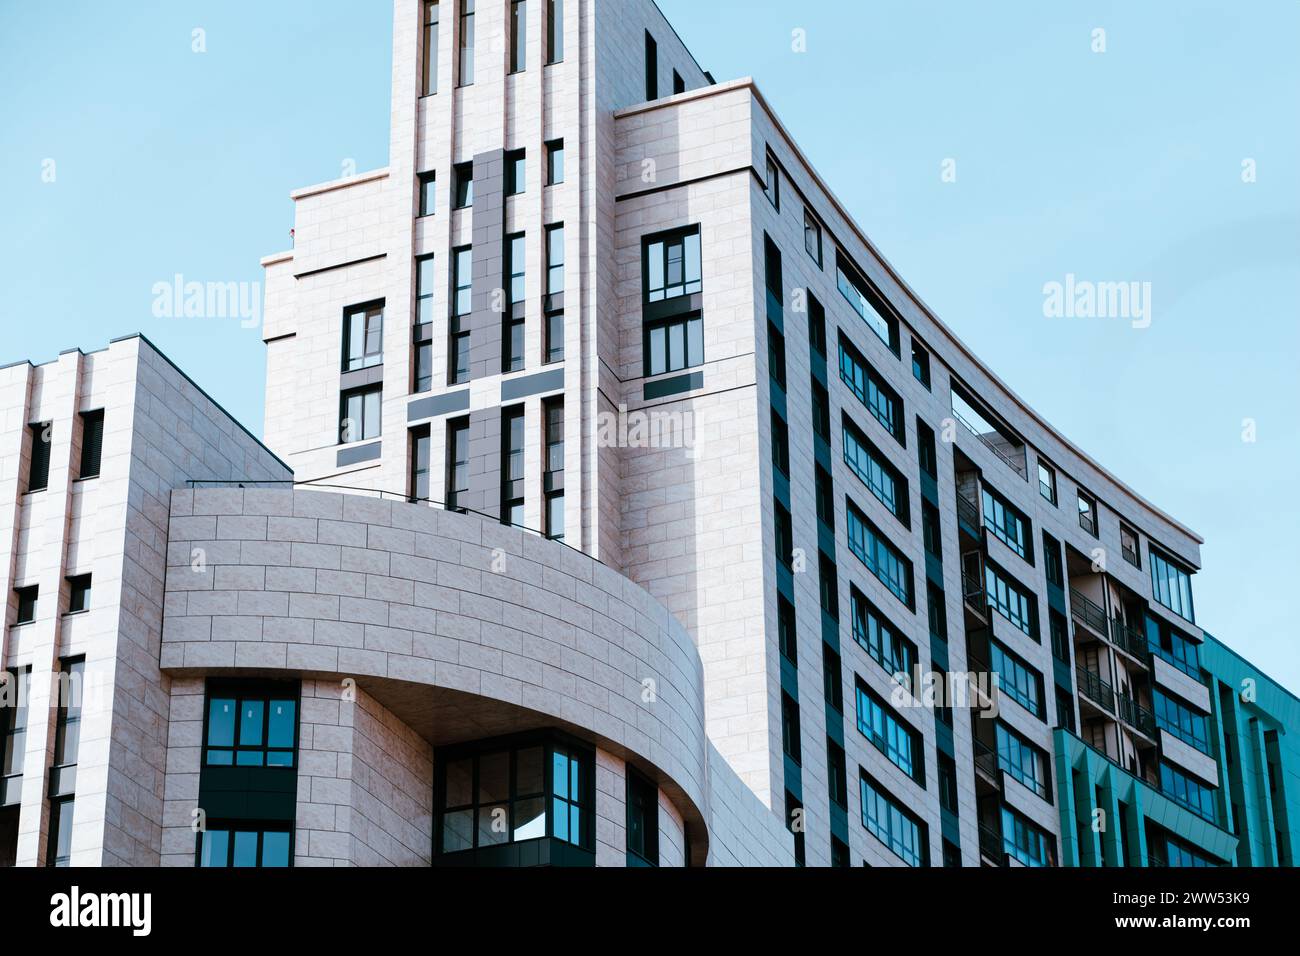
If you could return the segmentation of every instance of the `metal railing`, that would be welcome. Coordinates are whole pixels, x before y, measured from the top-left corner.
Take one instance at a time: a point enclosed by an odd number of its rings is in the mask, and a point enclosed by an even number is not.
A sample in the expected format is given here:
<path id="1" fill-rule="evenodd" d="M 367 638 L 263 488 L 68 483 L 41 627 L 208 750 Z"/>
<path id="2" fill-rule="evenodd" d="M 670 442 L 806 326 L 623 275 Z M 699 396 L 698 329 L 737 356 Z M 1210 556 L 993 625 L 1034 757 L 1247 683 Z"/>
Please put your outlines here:
<path id="1" fill-rule="evenodd" d="M 1116 646 L 1149 667 L 1150 663 L 1150 652 L 1145 635 L 1136 628 L 1128 624 L 1119 617 L 1113 617 L 1110 626 L 1111 639 Z"/>
<path id="2" fill-rule="evenodd" d="M 997 753 L 985 743 L 977 739 L 974 742 L 974 763 L 977 769 L 1001 786 L 1000 764 Z"/>
<path id="3" fill-rule="evenodd" d="M 985 855 L 998 861 L 999 866 L 1006 866 L 1006 853 L 1002 833 L 982 823 L 979 827 L 979 843 L 981 852 Z"/>
<path id="4" fill-rule="evenodd" d="M 998 457 L 1025 480 L 1028 480 L 1028 470 L 1026 464 L 1013 458 L 1001 447 L 992 440 L 987 433 L 980 432 L 975 425 L 965 419 L 956 408 L 951 408 L 952 414 L 955 420 L 993 452 Z"/>
<path id="5" fill-rule="evenodd" d="M 969 526 L 978 532 L 981 526 L 979 509 L 976 504 L 963 497 L 960 493 L 956 497 L 957 509 L 959 520 L 966 522 Z"/>
<path id="6" fill-rule="evenodd" d="M 1107 713 L 1114 714 L 1116 709 L 1115 704 L 1115 695 L 1111 686 L 1096 673 L 1081 665 L 1077 665 L 1076 672 L 1080 692 Z"/>
<path id="7" fill-rule="evenodd" d="M 1105 639 L 1109 639 L 1109 631 L 1107 625 L 1107 619 L 1104 609 L 1085 595 L 1071 587 L 1070 592 L 1070 600 L 1072 615 Z"/>
<path id="8" fill-rule="evenodd" d="M 1118 703 L 1118 713 L 1120 720 L 1153 740 L 1156 736 L 1156 721 L 1153 713 L 1131 698 L 1120 695 L 1117 697 Z"/>

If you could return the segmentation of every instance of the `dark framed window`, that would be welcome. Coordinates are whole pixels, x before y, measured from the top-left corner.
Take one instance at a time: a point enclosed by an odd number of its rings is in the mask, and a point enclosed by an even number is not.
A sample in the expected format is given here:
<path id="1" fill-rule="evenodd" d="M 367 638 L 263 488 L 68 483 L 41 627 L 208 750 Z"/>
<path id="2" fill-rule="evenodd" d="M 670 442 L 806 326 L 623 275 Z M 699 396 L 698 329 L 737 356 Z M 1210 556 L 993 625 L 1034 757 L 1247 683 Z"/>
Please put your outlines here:
<path id="1" fill-rule="evenodd" d="M 825 359 L 827 351 L 825 311 L 824 307 L 816 297 L 808 292 L 807 301 L 808 305 L 809 339 L 810 347 L 813 353 Z"/>
<path id="2" fill-rule="evenodd" d="M 843 713 L 843 707 L 842 667 L 840 655 L 829 645 L 822 643 L 824 696 L 826 703 L 838 713 Z"/>
<path id="3" fill-rule="evenodd" d="M 522 307 L 526 300 L 526 247 L 524 234 L 517 234 L 506 237 L 507 308 L 504 315 L 502 369 L 506 372 L 523 370 L 525 362 L 525 321 Z"/>
<path id="4" fill-rule="evenodd" d="M 31 442 L 31 452 L 29 466 L 27 489 L 28 494 L 48 489 L 53 426 L 52 422 L 33 423 L 28 426 Z"/>
<path id="5" fill-rule="evenodd" d="M 887 301 L 842 251 L 837 250 L 837 286 L 845 299 L 873 333 L 897 355 L 899 354 L 899 323 Z"/>
<path id="6" fill-rule="evenodd" d="M 791 516 L 789 511 L 778 501 L 774 501 L 774 523 L 775 553 L 778 561 L 788 568 L 792 566 L 793 558 L 793 536 Z"/>
<path id="7" fill-rule="evenodd" d="M 874 370 L 859 351 L 841 334 L 839 341 L 840 367 L 840 377 L 872 415 L 901 445 L 905 445 L 905 431 L 903 421 L 903 403 L 900 397 Z"/>
<path id="8" fill-rule="evenodd" d="M 923 546 L 926 552 L 937 560 L 942 560 L 942 543 L 940 518 L 938 510 L 927 501 L 922 501 Z"/>
<path id="9" fill-rule="evenodd" d="M 919 867 L 928 865 L 928 841 L 925 825 L 909 812 L 881 785 L 860 769 L 860 784 L 863 826 L 876 838 L 909 866 Z"/>
<path id="10" fill-rule="evenodd" d="M 1020 510 L 1009 503 L 1006 499 L 987 484 L 982 484 L 983 518 L 984 526 L 1011 550 L 1031 564 L 1033 563 L 1032 535 L 1029 520 Z"/>
<path id="11" fill-rule="evenodd" d="M 1050 775 L 1046 753 L 999 719 L 996 724 L 997 755 L 999 767 L 1017 781 L 1043 799 L 1050 803 Z"/>
<path id="12" fill-rule="evenodd" d="M 783 595 L 777 595 L 777 616 L 778 648 L 782 656 L 792 663 L 797 663 L 797 641 L 796 618 L 794 606 Z"/>
<path id="13" fill-rule="evenodd" d="M 340 445 L 379 438 L 382 433 L 382 386 L 377 385 L 342 393 L 340 401 Z"/>
<path id="14" fill-rule="evenodd" d="M 47 866 L 70 866 L 73 808 L 73 796 L 75 792 L 79 757 L 85 666 L 84 658 L 61 659 L 56 690 L 58 708 L 56 720 L 54 753 L 50 773 L 49 791 L 51 812 L 47 849 Z"/>
<path id="15" fill-rule="evenodd" d="M 445 503 L 448 509 L 455 510 L 460 506 L 460 499 L 469 491 L 469 418 L 450 419 L 447 424 L 445 494 Z"/>
<path id="16" fill-rule="evenodd" d="M 427 424 L 410 430 L 410 453 L 411 472 L 409 485 L 410 489 L 409 494 L 412 500 L 417 502 L 429 500 L 431 496 L 431 427 Z"/>
<path id="17" fill-rule="evenodd" d="M 848 543 L 851 551 L 885 587 L 910 609 L 914 608 L 913 589 L 913 567 L 911 562 L 879 532 L 851 500 L 846 498 Z"/>
<path id="18" fill-rule="evenodd" d="M 771 454 L 773 467 L 781 474 L 787 478 L 790 474 L 789 451 L 789 436 L 788 427 L 774 407 L 770 413 L 771 425 Z"/>
<path id="19" fill-rule="evenodd" d="M 916 422 L 918 451 L 918 463 L 921 471 L 930 477 L 937 480 L 938 473 L 937 460 L 937 452 L 934 431 L 918 417 Z"/>
<path id="20" fill-rule="evenodd" d="M 783 691 L 781 696 L 782 736 L 784 754 L 797 764 L 801 763 L 800 723 L 798 705 L 791 696 Z"/>
<path id="21" fill-rule="evenodd" d="M 434 264 L 433 256 L 426 256 L 416 260 L 417 283 L 416 288 L 416 333 L 413 353 L 412 386 L 413 393 L 423 393 L 431 391 L 433 386 L 433 362 L 432 341 L 426 337 L 431 334 L 432 324 Z"/>
<path id="22" fill-rule="evenodd" d="M 79 477 L 83 480 L 99 477 L 101 471 L 104 422 L 104 409 L 80 413 L 82 442 Z"/>
<path id="23" fill-rule="evenodd" d="M 764 186 L 765 194 L 774 208 L 779 212 L 780 208 L 780 169 L 773 156 L 769 153 L 766 159 L 766 164 Z"/>
<path id="24" fill-rule="evenodd" d="M 439 58 L 438 47 L 440 8 L 439 0 L 425 0 L 423 7 L 423 44 L 422 89 L 423 95 L 432 95 L 438 91 L 438 74 Z"/>
<path id="25" fill-rule="evenodd" d="M 1048 583 L 1063 589 L 1065 582 L 1060 543 L 1051 535 L 1044 531 L 1042 537 L 1045 574 Z"/>
<path id="26" fill-rule="evenodd" d="M 565 436 L 564 401 L 561 396 L 543 401 L 545 464 L 543 479 L 543 488 L 545 499 L 545 534 L 553 540 L 563 540 L 565 536 L 565 486 L 564 482 L 565 460 Z"/>
<path id="27" fill-rule="evenodd" d="M 658 787 L 629 766 L 627 770 L 626 789 L 627 811 L 627 861 L 629 866 L 659 866 Z"/>
<path id="28" fill-rule="evenodd" d="M 475 0 L 460 0 L 459 60 L 458 81 L 460 86 L 473 85 L 475 76 Z"/>
<path id="29" fill-rule="evenodd" d="M 842 440 L 844 459 L 850 469 L 882 504 L 906 527 L 910 527 L 910 512 L 908 486 L 905 478 L 855 424 L 848 415 L 842 415 Z"/>
<path id="30" fill-rule="evenodd" d="M 643 242 L 644 276 L 644 301 L 651 304 L 663 302 L 682 296 L 697 294 L 702 291 L 701 257 L 701 240 L 699 226 L 646 237 Z"/>
<path id="31" fill-rule="evenodd" d="M 18 605 L 15 625 L 33 623 L 36 618 L 37 605 L 39 590 L 38 584 L 16 588 L 15 590 Z"/>
<path id="32" fill-rule="evenodd" d="M 545 146 L 547 163 L 547 172 L 546 185 L 551 186 L 563 184 L 566 178 L 565 161 L 565 147 L 563 138 L 546 142 Z"/>
<path id="33" fill-rule="evenodd" d="M 956 765 L 953 758 L 941 752 L 937 755 L 937 770 L 938 788 L 941 808 L 957 816 L 959 812 L 959 806 Z"/>
<path id="34" fill-rule="evenodd" d="M 927 390 L 931 388 L 930 354 L 913 335 L 911 345 L 912 357 L 912 369 L 914 378 L 924 386 Z"/>
<path id="35" fill-rule="evenodd" d="M 794 836 L 794 858 L 796 867 L 802 867 L 806 865 L 806 826 L 804 821 L 803 804 L 787 789 L 784 794 L 785 806 L 786 827 Z"/>
<path id="36" fill-rule="evenodd" d="M 1057 503 L 1056 475 L 1055 470 L 1041 459 L 1038 459 L 1038 467 L 1039 489 L 1041 497 L 1050 502 L 1054 507 Z"/>
<path id="37" fill-rule="evenodd" d="M 1137 531 L 1121 522 L 1120 529 L 1121 552 L 1124 560 L 1136 568 L 1141 568 L 1140 549 L 1140 539 Z"/>
<path id="38" fill-rule="evenodd" d="M 1028 636 L 1038 640 L 1037 603 L 1035 596 L 1004 571 L 992 563 L 985 561 L 985 587 L 987 600 L 995 610 Z"/>
<path id="39" fill-rule="evenodd" d="M 834 489 L 832 475 L 819 464 L 815 468 L 815 487 L 817 515 L 820 522 L 829 529 L 833 529 L 835 524 Z"/>
<path id="40" fill-rule="evenodd" d="M 523 405 L 502 410 L 502 452 L 501 523 L 518 527 L 524 527 L 525 511 L 524 483 L 525 479 L 525 430 Z"/>
<path id="41" fill-rule="evenodd" d="M 565 292 L 565 236 L 563 223 L 546 226 L 547 283 L 546 292 L 549 296 Z"/>
<path id="42" fill-rule="evenodd" d="M 1079 490 L 1077 494 L 1078 508 L 1078 519 L 1080 527 L 1094 537 L 1098 537 L 1097 503 L 1093 497 Z"/>
<path id="43" fill-rule="evenodd" d="M 506 151 L 504 159 L 505 167 L 504 186 L 506 195 L 511 196 L 525 193 L 527 186 L 527 172 L 526 149 Z"/>
<path id="44" fill-rule="evenodd" d="M 50 800 L 50 812 L 47 857 L 47 867 L 67 867 L 71 865 L 71 842 L 75 802 L 72 796 Z"/>
<path id="45" fill-rule="evenodd" d="M 1056 659 L 1068 665 L 1071 660 L 1069 628 L 1065 617 L 1057 611 L 1049 608 L 1049 630 L 1053 654 Z"/>
<path id="46" fill-rule="evenodd" d="M 680 94 L 686 92 L 686 84 L 684 78 L 674 69 L 672 73 L 673 85 L 672 89 L 674 95 Z"/>
<path id="47" fill-rule="evenodd" d="M 644 38 L 645 100 L 650 101 L 658 99 L 658 67 L 657 44 L 653 36 L 647 31 Z"/>
<path id="48" fill-rule="evenodd" d="M 810 209 L 805 206 L 804 215 L 804 235 L 806 251 L 820 269 L 823 263 L 822 234 L 822 228 L 816 217 Z"/>
<path id="49" fill-rule="evenodd" d="M 343 371 L 354 371 L 383 364 L 383 328 L 384 306 L 382 301 L 348 308 L 344 313 Z"/>
<path id="50" fill-rule="evenodd" d="M 1159 688 L 1154 688 L 1152 693 L 1153 697 L 1153 708 L 1157 725 L 1171 734 L 1204 754 L 1212 756 L 1209 741 L 1209 717 L 1194 708 L 1191 704 L 1172 694 Z"/>
<path id="51" fill-rule="evenodd" d="M 297 682 L 271 683 L 221 682 L 209 681 L 204 727 L 203 767 L 246 767 L 293 768 L 297 765 L 299 692 Z"/>
<path id="52" fill-rule="evenodd" d="M 426 217 L 434 215 L 436 211 L 437 181 L 435 170 L 418 174 L 419 190 L 419 217 Z"/>
<path id="53" fill-rule="evenodd" d="M 927 581 L 927 621 L 929 633 L 932 639 L 946 642 L 948 638 L 946 611 L 946 597 L 943 589 L 931 581 Z"/>
<path id="54" fill-rule="evenodd" d="M 846 757 L 844 749 L 828 736 L 827 743 L 828 782 L 829 799 L 833 804 L 842 808 L 847 808 L 847 768 Z"/>
<path id="55" fill-rule="evenodd" d="M 523 72 L 527 69 L 526 58 L 527 34 L 527 0 L 511 0 L 510 13 L 510 73 L 517 73 Z"/>
<path id="56" fill-rule="evenodd" d="M 998 689 L 1040 720 L 1045 719 L 1044 681 L 1041 673 L 997 642 L 989 640 L 990 668 L 999 677 Z"/>
<path id="57" fill-rule="evenodd" d="M 645 374 L 649 377 L 699 366 L 704 363 L 703 320 L 699 313 L 670 319 L 645 324 Z"/>
<path id="58" fill-rule="evenodd" d="M 1176 769 L 1163 759 L 1160 763 L 1160 789 L 1162 793 L 1209 822 L 1214 823 L 1217 817 L 1214 802 L 1214 790 L 1193 777 Z"/>
<path id="59" fill-rule="evenodd" d="M 1004 805 L 1001 811 L 1001 822 L 1003 838 L 1003 850 L 1008 856 L 1029 867 L 1043 867 L 1052 865 L 1054 857 L 1054 841 L 1050 836 L 1019 813 Z"/>
<path id="60" fill-rule="evenodd" d="M 962 866 L 962 862 L 960 848 L 947 839 L 942 840 L 943 864 L 944 868 L 958 868 Z"/>
<path id="61" fill-rule="evenodd" d="M 829 444 L 831 439 L 830 405 L 828 392 L 814 376 L 810 383 L 810 391 L 812 398 L 812 413 L 814 434 Z"/>
<path id="62" fill-rule="evenodd" d="M 564 13 L 563 0 L 547 0 L 547 64 L 552 65 L 564 61 Z"/>
<path id="63" fill-rule="evenodd" d="M 829 617 L 835 620 L 839 620 L 839 599 L 837 567 L 834 560 L 823 551 L 819 551 L 819 591 L 821 608 Z"/>
<path id="64" fill-rule="evenodd" d="M 0 807 L 17 806 L 21 800 L 21 786 L 25 755 L 29 700 L 31 667 L 11 668 L 0 673 L 4 680 L 0 687 L 0 754 Z"/>
<path id="65" fill-rule="evenodd" d="M 923 787 L 925 783 L 922 742 L 920 734 L 898 716 L 884 700 L 868 688 L 862 680 L 856 682 L 856 708 L 858 729 L 888 760 Z"/>
<path id="66" fill-rule="evenodd" d="M 770 376 L 772 380 L 782 392 L 786 392 L 786 360 L 784 336 L 777 329 L 773 322 L 768 322 L 768 360 Z"/>
<path id="67" fill-rule="evenodd" d="M 92 574 L 83 574 L 68 577 L 69 593 L 69 600 L 68 613 L 73 614 L 84 612 L 91 608 Z"/>
<path id="68" fill-rule="evenodd" d="M 210 821 L 203 832 L 197 835 L 196 866 L 203 868 L 239 867 L 244 868 L 280 868 L 293 866 L 293 827 L 287 823 L 259 823 L 248 821 Z"/>
<path id="69" fill-rule="evenodd" d="M 852 630 L 855 641 L 891 676 L 904 675 L 910 679 L 918 659 L 917 646 L 885 617 L 883 613 L 855 587 L 851 587 Z"/>
<path id="70" fill-rule="evenodd" d="M 1165 554 L 1149 545 L 1148 550 L 1152 581 L 1153 595 L 1158 603 L 1191 622 L 1195 622 L 1190 573 Z"/>
<path id="71" fill-rule="evenodd" d="M 474 174 L 472 161 L 458 164 L 453 167 L 453 187 L 454 191 L 453 206 L 458 209 L 472 208 L 474 200 Z"/>
<path id="72" fill-rule="evenodd" d="M 452 286 L 449 335 L 448 377 L 451 384 L 457 384 L 468 380 L 471 374 L 470 359 L 470 345 L 471 339 L 468 319 L 472 311 L 473 291 L 473 267 L 472 248 L 463 247 L 452 251 Z"/>
<path id="73" fill-rule="evenodd" d="M 563 224 L 556 224 L 546 228 L 546 305 L 544 328 L 544 364 L 563 361 L 565 356 L 564 311 L 562 295 L 565 289 L 565 233 Z"/>

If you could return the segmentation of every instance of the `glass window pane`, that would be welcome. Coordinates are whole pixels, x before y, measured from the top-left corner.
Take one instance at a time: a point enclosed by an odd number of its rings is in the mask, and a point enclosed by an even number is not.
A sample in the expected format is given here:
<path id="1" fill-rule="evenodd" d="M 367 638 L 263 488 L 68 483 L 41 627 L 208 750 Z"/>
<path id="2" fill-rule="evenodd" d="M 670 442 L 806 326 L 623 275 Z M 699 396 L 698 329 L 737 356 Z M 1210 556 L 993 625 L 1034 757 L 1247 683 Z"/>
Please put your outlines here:
<path id="1" fill-rule="evenodd" d="M 444 814 L 443 821 L 442 846 L 444 852 L 449 853 L 473 848 L 473 831 L 474 811 L 469 809 Z"/>
<path id="2" fill-rule="evenodd" d="M 208 752 L 207 764 L 213 766 L 230 766 L 233 764 L 234 756 L 233 752 L 229 750 L 217 750 Z"/>
<path id="3" fill-rule="evenodd" d="M 560 752 L 554 752 L 553 757 L 552 780 L 552 791 L 557 797 L 566 798 L 570 797 L 569 780 L 568 760 L 567 756 Z"/>
<path id="4" fill-rule="evenodd" d="M 208 746 L 228 747 L 234 745 L 234 735 L 236 704 L 235 700 L 228 698 L 213 698 L 209 703 Z"/>
<path id="5" fill-rule="evenodd" d="M 446 771 L 446 797 L 444 805 L 448 807 L 463 807 L 473 803 L 472 789 L 473 771 L 473 758 L 465 758 L 448 763 Z"/>
<path id="6" fill-rule="evenodd" d="M 237 831 L 234 835 L 233 867 L 256 867 L 258 858 L 257 849 L 258 835 L 257 831 Z"/>
<path id="7" fill-rule="evenodd" d="M 480 757 L 479 771 L 478 804 L 484 804 L 501 802 L 509 798 L 509 781 L 510 753 L 506 751 Z"/>
<path id="8" fill-rule="evenodd" d="M 236 764 L 239 766 L 262 766 L 264 761 L 264 756 L 263 752 L 259 750 L 255 751 L 239 750 L 236 756 Z"/>
<path id="9" fill-rule="evenodd" d="M 288 750 L 284 751 L 269 751 L 266 755 L 266 766 L 275 767 L 293 767 L 293 752 Z"/>
<path id="10" fill-rule="evenodd" d="M 264 702 L 259 700 L 246 700 L 241 702 L 240 721 L 240 745 L 257 747 L 263 745 Z"/>
<path id="11" fill-rule="evenodd" d="M 569 840 L 569 821 L 568 804 L 558 797 L 553 799 L 554 837 L 563 840 Z"/>
<path id="12" fill-rule="evenodd" d="M 265 867 L 287 867 L 289 863 L 289 856 L 290 834 L 286 832 L 271 831 L 263 834 L 263 841 L 261 865 Z"/>
<path id="13" fill-rule="evenodd" d="M 202 838 L 200 866 L 205 868 L 218 867 L 224 867 L 228 866 L 229 842 L 230 832 L 223 830 L 209 830 L 204 833 Z"/>
<path id="14" fill-rule="evenodd" d="M 502 844 L 508 842 L 509 832 L 509 819 L 508 806 L 503 803 L 481 806 L 478 811 L 478 847 Z"/>
<path id="15" fill-rule="evenodd" d="M 543 765 L 544 754 L 543 749 L 539 746 L 522 749 L 516 753 L 516 783 L 515 790 L 516 794 L 525 796 L 544 793 L 544 781 Z"/>
<path id="16" fill-rule="evenodd" d="M 270 708 L 267 746 L 272 747 L 292 748 L 294 741 L 294 736 L 296 705 L 294 701 L 288 700 L 272 700 L 270 704 Z"/>
<path id="17" fill-rule="evenodd" d="M 513 841 L 520 841 L 540 838 L 545 836 L 545 797 L 537 797 L 516 802 L 514 809 L 514 820 Z"/>

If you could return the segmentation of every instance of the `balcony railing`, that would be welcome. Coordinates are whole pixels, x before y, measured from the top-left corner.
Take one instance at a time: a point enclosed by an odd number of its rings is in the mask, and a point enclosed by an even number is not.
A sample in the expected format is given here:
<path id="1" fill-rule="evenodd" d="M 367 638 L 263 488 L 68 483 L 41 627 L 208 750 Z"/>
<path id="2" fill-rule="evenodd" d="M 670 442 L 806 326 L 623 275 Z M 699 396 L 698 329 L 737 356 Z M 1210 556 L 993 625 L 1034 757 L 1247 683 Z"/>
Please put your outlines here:
<path id="1" fill-rule="evenodd" d="M 1114 714 L 1116 709 L 1114 692 L 1110 685 L 1102 679 L 1100 675 L 1079 664 L 1075 669 L 1080 691 L 1087 698 L 1107 713 Z"/>
<path id="2" fill-rule="evenodd" d="M 1106 614 L 1102 607 L 1077 590 L 1072 588 L 1070 592 L 1071 609 L 1073 616 L 1102 637 L 1109 638 Z"/>
<path id="3" fill-rule="evenodd" d="M 981 852 L 986 856 L 997 861 L 997 865 L 1006 866 L 1006 853 L 1002 834 L 994 828 L 981 824 L 979 828 L 979 842 Z"/>
<path id="4" fill-rule="evenodd" d="M 997 753 L 987 745 L 977 739 L 974 743 L 974 762 L 977 769 L 1000 786 L 1001 782 L 999 759 Z"/>
<path id="5" fill-rule="evenodd" d="M 978 507 L 972 502 L 958 493 L 956 500 L 959 519 L 964 522 L 977 532 L 980 528 L 980 516 Z"/>
<path id="6" fill-rule="evenodd" d="M 1150 653 L 1146 637 L 1141 631 L 1125 622 L 1120 617 L 1113 617 L 1110 623 L 1110 633 L 1112 641 L 1115 645 L 1147 666 L 1150 667 Z"/>
<path id="7" fill-rule="evenodd" d="M 1133 699 L 1121 695 L 1117 696 L 1119 717 L 1122 721 L 1146 736 L 1153 739 L 1156 737 L 1156 721 L 1153 713 L 1139 704 Z"/>
<path id="8" fill-rule="evenodd" d="M 966 604 L 981 617 L 987 617 L 987 611 L 984 588 L 982 579 L 963 569 L 962 577 L 963 597 Z"/>
<path id="9" fill-rule="evenodd" d="M 1001 447 L 986 433 L 981 432 L 954 407 L 952 411 L 954 419 L 987 447 L 1009 467 L 1027 481 L 1027 467 L 1023 461 L 1018 461 L 1009 455 L 1007 451 Z"/>

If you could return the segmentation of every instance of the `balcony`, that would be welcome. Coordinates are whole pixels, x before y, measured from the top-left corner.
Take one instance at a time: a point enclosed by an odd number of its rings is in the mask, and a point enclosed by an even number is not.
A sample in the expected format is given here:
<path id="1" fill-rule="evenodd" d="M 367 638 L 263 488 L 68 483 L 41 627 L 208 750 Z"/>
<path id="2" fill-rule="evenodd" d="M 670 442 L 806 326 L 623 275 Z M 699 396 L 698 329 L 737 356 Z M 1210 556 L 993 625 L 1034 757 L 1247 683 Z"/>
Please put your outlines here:
<path id="1" fill-rule="evenodd" d="M 1079 621 L 1103 639 L 1108 640 L 1110 636 L 1107 624 L 1107 617 L 1103 608 L 1078 590 L 1070 588 L 1070 599 L 1071 611 L 1074 618 Z"/>
<path id="2" fill-rule="evenodd" d="M 1156 739 L 1156 721 L 1153 713 L 1130 698 L 1121 695 L 1117 696 L 1119 718 L 1124 723 L 1153 741 Z"/>
<path id="3" fill-rule="evenodd" d="M 1112 643 L 1119 649 L 1147 668 L 1151 667 L 1151 656 L 1146 637 L 1140 630 L 1130 625 L 1118 617 L 1113 617 L 1110 623 L 1110 634 Z"/>
<path id="4" fill-rule="evenodd" d="M 1076 668 L 1076 675 L 1080 692 L 1086 699 L 1106 713 L 1112 715 L 1116 714 L 1115 694 L 1111 686 L 1096 673 L 1079 664 Z"/>
<path id="5" fill-rule="evenodd" d="M 987 622 L 988 614 L 985 591 L 982 558 L 979 552 L 971 551 L 962 556 L 962 592 L 964 602 L 967 608 L 983 621 Z"/>
<path id="6" fill-rule="evenodd" d="M 1024 480 L 1028 480 L 1028 475 L 1023 446 L 1019 446 L 1017 458 L 1016 446 L 1007 441 L 995 427 L 987 426 L 987 431 L 982 431 L 977 423 L 978 413 L 968 410 L 965 414 L 956 407 L 958 403 L 954 401 L 952 411 L 954 419 L 979 440 L 1010 468 Z"/>
<path id="7" fill-rule="evenodd" d="M 997 753 L 977 738 L 974 742 L 974 762 L 976 773 L 996 789 L 1000 790 L 1002 786 L 1002 776 Z"/>
<path id="8" fill-rule="evenodd" d="M 999 831 L 982 823 L 979 827 L 979 842 L 981 854 L 998 866 L 1007 866 L 1007 856 L 1002 835 Z"/>
<path id="9" fill-rule="evenodd" d="M 964 497 L 959 493 L 956 498 L 957 510 L 959 521 L 963 523 L 978 535 L 981 525 L 979 508 L 975 503 Z"/>

